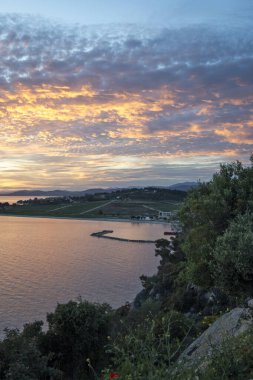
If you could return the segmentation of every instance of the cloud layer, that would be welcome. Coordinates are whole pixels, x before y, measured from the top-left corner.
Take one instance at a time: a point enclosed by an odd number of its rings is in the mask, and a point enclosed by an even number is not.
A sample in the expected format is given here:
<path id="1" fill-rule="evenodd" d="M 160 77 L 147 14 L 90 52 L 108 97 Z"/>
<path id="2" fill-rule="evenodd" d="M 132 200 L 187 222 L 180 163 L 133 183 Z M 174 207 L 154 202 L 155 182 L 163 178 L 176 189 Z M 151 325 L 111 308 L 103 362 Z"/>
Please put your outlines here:
<path id="1" fill-rule="evenodd" d="M 102 186 L 140 184 L 167 184 L 186 179 L 208 178 L 217 167 L 218 162 L 233 159 L 247 160 L 253 148 L 253 29 L 237 28 L 213 28 L 201 25 L 177 29 L 152 29 L 130 25 L 124 27 L 115 25 L 89 27 L 58 25 L 42 19 L 12 15 L 1 15 L 0 20 L 0 145 L 1 160 L 0 173 L 2 189 L 39 187 L 86 188 L 92 186 Z"/>

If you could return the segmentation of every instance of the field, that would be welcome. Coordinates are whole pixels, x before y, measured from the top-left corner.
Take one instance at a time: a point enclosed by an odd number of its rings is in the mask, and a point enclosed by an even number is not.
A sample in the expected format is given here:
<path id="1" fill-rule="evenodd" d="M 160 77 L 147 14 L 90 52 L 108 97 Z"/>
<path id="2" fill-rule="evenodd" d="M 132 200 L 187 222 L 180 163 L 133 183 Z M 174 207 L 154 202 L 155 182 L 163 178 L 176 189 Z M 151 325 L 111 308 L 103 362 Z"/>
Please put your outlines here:
<path id="1" fill-rule="evenodd" d="M 10 206 L 0 210 L 0 215 L 36 216 L 53 217 L 84 218 L 120 218 L 127 219 L 140 216 L 145 217 L 157 217 L 159 211 L 176 211 L 180 204 L 180 202 L 158 201 L 160 202 L 150 201 L 116 200 L 86 201 L 70 203 L 63 202 L 56 205 L 47 205 L 31 203 L 29 204 L 17 206 L 17 205 Z"/>

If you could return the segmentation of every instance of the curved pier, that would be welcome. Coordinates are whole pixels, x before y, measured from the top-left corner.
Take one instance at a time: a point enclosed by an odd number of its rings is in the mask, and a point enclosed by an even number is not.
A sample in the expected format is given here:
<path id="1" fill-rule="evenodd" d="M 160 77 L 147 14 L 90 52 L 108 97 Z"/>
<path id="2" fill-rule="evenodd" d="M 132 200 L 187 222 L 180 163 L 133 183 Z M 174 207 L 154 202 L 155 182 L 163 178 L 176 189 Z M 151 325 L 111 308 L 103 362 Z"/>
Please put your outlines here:
<path id="1" fill-rule="evenodd" d="M 114 231 L 110 230 L 102 230 L 104 231 L 95 232 L 90 235 L 91 236 L 101 238 L 126 242 L 143 243 L 155 243 L 155 241 L 151 240 L 145 240 L 137 239 L 139 240 L 133 239 L 128 239 L 115 237 L 111 236 L 107 236 L 108 233 L 112 233 Z"/>

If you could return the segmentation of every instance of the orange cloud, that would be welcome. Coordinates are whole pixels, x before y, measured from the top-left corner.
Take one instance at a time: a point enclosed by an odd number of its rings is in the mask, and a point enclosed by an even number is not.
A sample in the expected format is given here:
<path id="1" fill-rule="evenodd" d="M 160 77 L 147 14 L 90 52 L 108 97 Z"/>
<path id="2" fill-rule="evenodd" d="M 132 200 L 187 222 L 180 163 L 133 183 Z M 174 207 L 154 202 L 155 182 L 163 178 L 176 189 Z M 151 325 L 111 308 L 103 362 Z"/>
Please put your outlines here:
<path id="1" fill-rule="evenodd" d="M 217 106 L 226 105 L 229 100 L 223 102 L 219 99 L 214 102 L 205 101 L 193 107 L 183 102 L 178 93 L 164 86 L 157 90 L 149 90 L 132 93 L 128 92 L 100 92 L 89 86 L 75 87 L 46 85 L 30 87 L 18 84 L 13 91 L 2 90 L 0 97 L 0 150 L 8 152 L 9 156 L 21 155 L 28 159 L 23 161 L 13 158 L 8 161 L 0 174 L 1 188 L 32 187 L 43 177 L 46 182 L 52 184 L 65 183 L 64 187 L 76 183 L 79 187 L 83 183 L 92 183 L 94 176 L 107 184 L 128 172 L 128 180 L 134 179 L 136 168 L 149 171 L 154 167 L 166 167 L 169 159 L 177 165 L 194 165 L 199 162 L 204 164 L 206 157 L 211 157 L 215 160 L 223 160 L 230 157 L 234 158 L 240 154 L 239 150 L 225 147 L 222 151 L 200 146 L 201 139 L 217 136 L 230 143 L 248 145 L 253 143 L 253 139 L 249 137 L 250 120 L 238 126 L 238 123 L 224 123 L 218 128 L 212 125 L 212 114 Z M 40 156 L 46 162 L 41 169 Z M 162 128 L 158 121 L 164 116 Z M 231 104 L 238 106 L 238 102 L 232 99 Z M 235 127 L 237 131 L 236 138 L 233 131 Z M 187 120 L 188 112 L 192 119 Z M 125 154 L 128 150 L 133 153 Z M 57 158 L 64 160 L 61 163 Z M 195 102 L 193 93 L 191 97 Z M 186 150 L 185 144 L 189 144 Z"/>
<path id="2" fill-rule="evenodd" d="M 233 144 L 239 144 L 252 145 L 253 143 L 252 131 L 253 129 L 253 125 L 252 123 L 249 127 L 250 129 L 246 128 L 246 126 L 237 127 L 235 130 L 230 130 L 227 128 L 220 129 L 216 129 L 215 132 L 218 136 L 222 136 L 225 140 Z"/>
<path id="3" fill-rule="evenodd" d="M 79 89 L 75 89 L 65 86 L 42 85 L 41 87 L 36 87 L 30 88 L 18 83 L 13 93 L 6 90 L 1 94 L 0 103 L 0 118 L 4 118 L 6 124 L 10 129 L 12 126 L 27 127 L 31 127 L 45 121 L 48 122 L 56 121 L 61 122 L 69 122 L 77 120 L 82 121 L 87 124 L 101 122 L 117 122 L 118 124 L 139 125 L 143 125 L 152 117 L 146 115 L 147 111 L 151 112 L 159 112 L 165 107 L 174 103 L 173 98 L 171 94 L 163 88 L 160 93 L 151 94 L 158 100 L 150 102 L 150 94 L 129 93 L 117 94 L 110 94 L 107 100 L 107 94 L 98 93 L 89 86 L 83 86 Z"/>

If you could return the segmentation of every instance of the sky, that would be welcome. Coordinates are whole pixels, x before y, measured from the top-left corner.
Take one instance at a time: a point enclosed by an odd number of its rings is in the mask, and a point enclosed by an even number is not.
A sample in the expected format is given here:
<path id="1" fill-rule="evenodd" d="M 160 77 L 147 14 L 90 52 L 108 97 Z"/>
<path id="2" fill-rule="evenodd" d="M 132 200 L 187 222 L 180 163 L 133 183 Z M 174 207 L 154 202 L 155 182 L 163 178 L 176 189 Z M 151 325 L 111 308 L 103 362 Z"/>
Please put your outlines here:
<path id="1" fill-rule="evenodd" d="M 96 187 L 114 187 L 159 185 L 164 186 L 179 182 L 210 179 L 221 163 L 239 160 L 247 165 L 253 145 L 253 0 L 172 0 L 109 0 L 105 2 L 101 0 L 13 0 L 9 2 L 0 2 L 0 192 L 22 189 L 67 189 L 78 190 Z"/>

